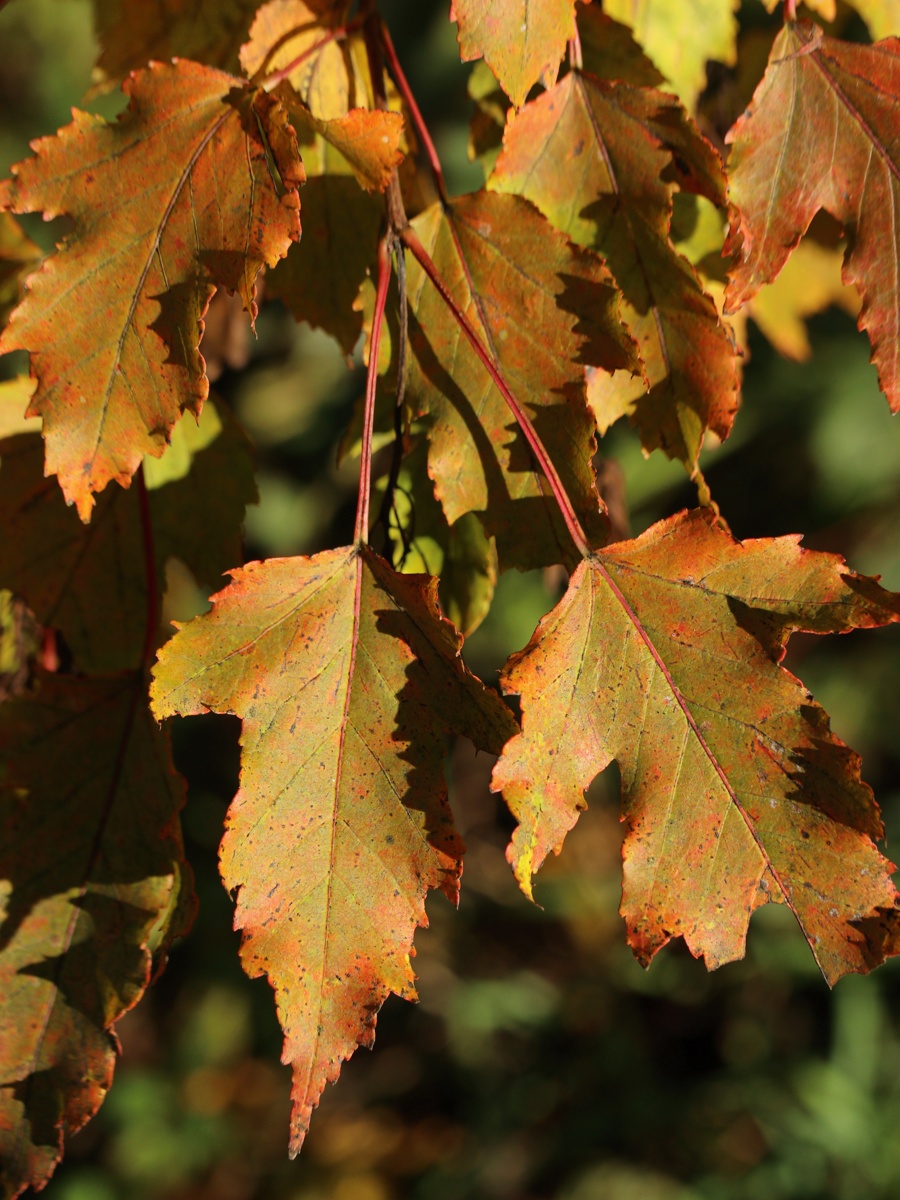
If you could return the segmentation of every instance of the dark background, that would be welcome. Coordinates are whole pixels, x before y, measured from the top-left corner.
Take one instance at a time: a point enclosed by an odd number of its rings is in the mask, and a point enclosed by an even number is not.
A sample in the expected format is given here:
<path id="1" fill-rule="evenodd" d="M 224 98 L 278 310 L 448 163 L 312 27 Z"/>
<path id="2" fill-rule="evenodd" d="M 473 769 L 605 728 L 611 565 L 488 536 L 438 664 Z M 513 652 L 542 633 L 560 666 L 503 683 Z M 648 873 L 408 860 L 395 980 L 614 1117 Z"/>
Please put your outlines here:
<path id="1" fill-rule="evenodd" d="M 754 916 L 746 960 L 710 975 L 678 943 L 666 949 L 646 973 L 631 959 L 618 913 L 620 837 L 613 772 L 594 784 L 589 811 L 538 881 L 536 908 L 520 895 L 502 856 L 511 821 L 485 787 L 491 763 L 465 745 L 453 746 L 448 761 L 457 821 L 469 846 L 459 912 L 438 895 L 429 900 L 430 928 L 416 935 L 421 1004 L 389 1000 L 379 1017 L 376 1050 L 358 1053 L 324 1097 L 301 1158 L 286 1159 L 289 1071 L 279 1064 L 280 1037 L 268 984 L 246 980 L 239 967 L 230 900 L 217 879 L 216 846 L 238 775 L 237 721 L 195 717 L 173 726 L 176 757 L 191 786 L 183 823 L 202 908 L 194 931 L 174 949 L 167 973 L 118 1027 L 123 1049 L 112 1092 L 97 1118 L 73 1142 L 46 1194 L 49 1200 L 415 1200 L 796 1200 L 885 1200 L 900 1196 L 900 970 L 892 963 L 869 978 L 846 978 L 830 994 L 788 912 L 773 907 Z M 738 537 L 804 532 L 808 546 L 842 552 L 853 566 L 900 588 L 900 429 L 879 392 L 866 341 L 848 316 L 834 309 L 810 321 L 813 357 L 802 365 L 779 358 L 750 322 L 744 405 L 731 440 L 704 459 L 711 490 Z M 216 385 L 245 424 L 257 447 L 261 501 L 247 516 L 247 557 L 308 552 L 349 539 L 358 466 L 334 466 L 334 449 L 363 383 L 332 343 L 268 305 L 245 371 L 226 370 Z M 89 0 L 15 0 L 0 12 L 0 171 L 26 154 L 28 139 L 54 131 L 85 96 L 95 55 Z M 888 829 L 900 833 L 900 630 L 796 640 L 789 663 L 832 714 L 834 728 L 864 756 L 864 773 L 886 810 Z M 466 79 L 444 4 L 391 3 L 384 9 L 456 191 L 478 187 L 482 174 L 468 160 Z M 490 679 L 555 598 L 549 579 L 539 574 L 504 576 L 489 620 L 466 646 L 472 666 Z M 680 468 L 657 455 L 645 462 L 631 430 L 615 427 L 602 448 L 624 466 L 633 533 L 694 500 Z M 726 129 L 732 73 L 715 67 L 707 107 Z M 744 4 L 746 28 L 774 29 L 760 5 Z M 172 590 L 181 605 L 195 602 L 192 582 L 176 572 Z M 121 103 L 108 95 L 93 105 L 111 115 Z"/>

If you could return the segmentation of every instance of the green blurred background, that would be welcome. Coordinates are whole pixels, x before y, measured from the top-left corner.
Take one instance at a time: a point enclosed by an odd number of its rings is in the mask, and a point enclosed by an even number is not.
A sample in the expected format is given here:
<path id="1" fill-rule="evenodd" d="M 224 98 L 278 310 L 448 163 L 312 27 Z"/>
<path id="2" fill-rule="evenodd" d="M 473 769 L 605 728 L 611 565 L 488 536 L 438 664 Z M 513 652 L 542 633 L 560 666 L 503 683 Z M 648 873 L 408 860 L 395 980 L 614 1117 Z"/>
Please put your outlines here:
<path id="1" fill-rule="evenodd" d="M 289 1084 L 269 987 L 242 976 L 231 926 L 232 906 L 217 877 L 216 851 L 224 813 L 237 784 L 237 721 L 194 717 L 173 727 L 177 763 L 190 783 L 184 830 L 202 907 L 193 933 L 175 948 L 165 975 L 118 1027 L 123 1049 L 113 1089 L 98 1117 L 75 1139 L 46 1193 L 48 1200 L 527 1200 L 887 1200 L 900 1196 L 900 969 L 892 963 L 871 977 L 846 979 L 830 994 L 788 912 L 773 907 L 754 916 L 746 960 L 710 975 L 677 943 L 644 972 L 627 951 L 618 914 L 620 836 L 612 771 L 593 785 L 588 812 L 539 880 L 537 909 L 518 893 L 502 855 L 511 822 L 487 787 L 491 762 L 460 743 L 448 758 L 455 815 L 469 847 L 459 912 L 438 895 L 428 903 L 432 927 L 417 934 L 420 1005 L 390 999 L 380 1015 L 374 1053 L 359 1052 L 327 1090 L 300 1159 L 286 1159 Z M 832 310 L 810 321 L 812 359 L 798 364 L 779 358 L 750 323 L 744 406 L 730 441 L 705 457 L 706 478 L 734 531 L 740 537 L 803 532 L 810 547 L 840 551 L 856 567 L 900 588 L 900 431 L 878 389 L 866 341 L 846 314 Z M 247 515 L 247 557 L 312 552 L 350 537 L 357 466 L 335 467 L 334 447 L 362 390 L 362 378 L 331 342 L 268 305 L 244 370 L 225 368 L 216 385 L 254 438 L 262 502 Z M 89 0 L 15 0 L 0 11 L 0 172 L 26 154 L 28 139 L 54 131 L 86 93 L 95 56 Z M 792 643 L 790 663 L 831 713 L 836 731 L 864 755 L 864 773 L 885 808 L 889 833 L 900 834 L 900 630 Z M 443 3 L 383 5 L 456 191 L 478 187 L 482 173 L 467 159 L 467 77 Z M 465 648 L 473 668 L 490 680 L 555 598 L 552 580 L 538 574 L 502 578 L 493 611 Z M 645 462 L 631 430 L 614 426 L 602 449 L 624 467 L 633 533 L 694 500 L 680 469 L 657 456 Z M 760 5 L 747 4 L 742 18 L 753 37 L 772 25 Z M 720 100 L 733 80 L 723 67 L 712 72 Z M 92 104 L 110 116 L 122 105 L 109 95 Z M 0 362 L 0 378 L 22 363 L 11 357 Z"/>

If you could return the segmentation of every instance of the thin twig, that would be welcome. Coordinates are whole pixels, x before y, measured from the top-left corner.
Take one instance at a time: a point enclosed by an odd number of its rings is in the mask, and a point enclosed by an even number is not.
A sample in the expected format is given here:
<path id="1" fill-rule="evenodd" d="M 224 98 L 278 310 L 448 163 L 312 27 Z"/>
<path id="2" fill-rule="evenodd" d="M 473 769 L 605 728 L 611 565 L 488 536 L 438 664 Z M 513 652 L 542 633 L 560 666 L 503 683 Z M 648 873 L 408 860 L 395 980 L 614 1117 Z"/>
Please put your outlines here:
<path id="1" fill-rule="evenodd" d="M 456 303 L 435 265 L 412 228 L 408 227 L 401 234 L 404 243 L 417 260 L 451 312 L 494 382 L 528 442 L 549 484 L 571 537 L 580 553 L 587 558 L 591 553 L 590 544 L 563 484 L 529 416 L 508 387 L 495 360 L 483 343 L 472 322 Z"/>
<path id="2" fill-rule="evenodd" d="M 305 61 L 333 42 L 342 40 L 362 25 L 362 19 L 358 17 L 346 25 L 335 28 L 327 35 L 299 54 L 287 64 L 263 78 L 258 85 L 268 91 L 287 78 Z"/>
<path id="3" fill-rule="evenodd" d="M 389 32 L 385 24 L 381 21 L 380 28 L 381 43 L 391 72 L 412 116 L 414 125 L 426 152 L 441 202 L 446 207 L 449 203 L 449 198 L 438 153 L 412 91 L 407 78 L 401 66 Z"/>
<path id="4" fill-rule="evenodd" d="M 273 59 L 284 46 L 296 37 L 320 27 L 320 22 L 311 20 L 291 28 L 280 36 L 269 48 L 259 66 L 249 80 L 251 86 L 256 85 L 260 79 L 265 78 L 265 73 Z"/>
<path id="5" fill-rule="evenodd" d="M 355 544 L 362 547 L 368 536 L 371 483 L 372 446 L 378 374 L 378 359 L 391 273 L 389 241 L 391 237 L 390 232 L 380 240 L 378 250 L 378 269 L 374 315 L 369 354 L 363 422 L 359 489 L 354 538 Z"/>

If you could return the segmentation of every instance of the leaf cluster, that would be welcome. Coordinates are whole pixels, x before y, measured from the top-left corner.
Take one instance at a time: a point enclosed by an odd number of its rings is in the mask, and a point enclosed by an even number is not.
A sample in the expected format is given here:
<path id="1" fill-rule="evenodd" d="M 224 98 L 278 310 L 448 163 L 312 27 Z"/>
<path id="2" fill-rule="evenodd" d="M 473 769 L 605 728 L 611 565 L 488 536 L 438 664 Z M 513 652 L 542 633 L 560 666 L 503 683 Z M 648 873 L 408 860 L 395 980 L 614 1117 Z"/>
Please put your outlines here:
<path id="1" fill-rule="evenodd" d="M 412 944 L 430 888 L 458 898 L 464 850 L 449 807 L 443 763 L 449 734 L 497 757 L 493 778 L 517 824 L 506 856 L 526 897 L 547 854 L 560 851 L 595 776 L 614 760 L 622 776 L 623 893 L 628 945 L 644 965 L 676 936 L 711 968 L 743 956 L 750 914 L 769 901 L 791 910 L 826 980 L 871 970 L 897 951 L 899 895 L 878 845 L 884 826 L 857 757 L 783 659 L 792 633 L 834 634 L 900 621 L 900 597 L 794 537 L 736 540 L 699 467 L 702 448 L 727 439 L 739 414 L 745 317 L 749 312 L 785 354 L 805 353 L 804 317 L 835 299 L 857 312 L 891 410 L 900 410 L 900 236 L 891 220 L 900 200 L 900 43 L 841 41 L 834 2 L 791 3 L 741 117 L 720 129 L 704 86 L 707 61 L 734 63 L 738 0 L 453 1 L 461 59 L 473 62 L 471 152 L 485 169 L 482 189 L 453 197 L 388 31 L 373 0 L 231 0 L 226 4 L 95 0 L 99 87 L 122 84 L 129 106 L 115 124 L 81 111 L 0 182 L 0 354 L 28 351 L 31 375 L 0 383 L 0 586 L 20 657 L 1 689 L 0 1186 L 8 1198 L 47 1182 L 69 1135 L 94 1115 L 113 1079 L 116 1021 L 135 1004 L 190 924 L 195 902 L 178 826 L 183 787 L 172 766 L 163 718 L 215 711 L 242 718 L 242 781 L 227 816 L 220 856 L 247 973 L 271 982 L 293 1078 L 290 1153 L 298 1153 L 323 1089 L 358 1045 L 369 1045 L 386 996 L 416 997 Z M 253 324 L 263 292 L 367 364 L 365 400 L 343 442 L 360 456 L 360 482 L 352 542 L 316 554 L 241 564 L 241 521 L 255 494 L 251 449 L 233 414 L 210 391 L 206 329 L 216 292 L 235 294 Z M 486 616 L 501 571 L 551 568 L 569 580 L 564 594 L 502 671 L 500 695 L 463 664 L 462 642 Z M 627 417 L 645 450 L 682 463 L 698 502 L 634 538 L 606 486 L 603 435 Z M 160 623 L 167 564 L 175 558 L 213 595 L 211 608 L 173 631 Z M 44 260 L 15 217 L 68 217 L 66 239 Z M 856 2 L 874 38 L 891 31 L 891 2 Z M 844 254 L 814 229 L 823 211 L 844 231 Z"/>

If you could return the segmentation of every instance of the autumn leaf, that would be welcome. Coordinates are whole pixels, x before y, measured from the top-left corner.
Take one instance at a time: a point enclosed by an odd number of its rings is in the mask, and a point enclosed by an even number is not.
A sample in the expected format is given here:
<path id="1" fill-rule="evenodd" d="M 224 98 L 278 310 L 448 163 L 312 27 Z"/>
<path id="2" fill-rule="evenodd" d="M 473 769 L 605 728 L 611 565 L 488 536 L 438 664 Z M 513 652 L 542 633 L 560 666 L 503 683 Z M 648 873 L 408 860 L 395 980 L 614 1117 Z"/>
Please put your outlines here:
<path id="1" fill-rule="evenodd" d="M 269 976 L 285 1035 L 283 1061 L 293 1066 L 291 1153 L 297 1154 L 325 1082 L 336 1080 L 342 1061 L 373 1039 L 376 1014 L 388 994 L 416 997 L 410 957 L 415 927 L 426 923 L 424 901 L 427 890 L 440 887 L 452 901 L 457 896 L 463 846 L 452 825 L 443 775 L 444 731 L 456 729 L 495 754 L 516 727 L 507 709 L 464 669 L 459 656 L 460 639 L 437 609 L 435 579 L 397 574 L 369 549 L 340 548 L 308 558 L 274 559 L 238 570 L 210 613 L 183 627 L 161 653 L 152 692 L 157 717 L 213 711 L 234 713 L 243 719 L 241 788 L 231 808 L 220 855 L 225 885 L 238 895 L 235 925 L 243 931 L 242 957 L 249 976 Z"/>
<path id="2" fill-rule="evenodd" d="M 665 78 L 649 59 L 628 25 L 614 19 L 589 0 L 578 0 L 576 7 L 577 26 L 581 46 L 582 64 L 584 70 L 602 79 L 626 81 L 634 86 L 657 87 L 665 83 Z"/>
<path id="3" fill-rule="evenodd" d="M 805 319 L 835 304 L 854 317 L 859 315 L 859 300 L 855 290 L 844 285 L 841 275 L 842 251 L 837 247 L 826 247 L 805 238 L 791 256 L 782 271 L 772 283 L 760 289 L 746 309 L 769 341 L 781 354 L 799 361 L 807 360 L 812 353 Z"/>
<path id="4" fill-rule="evenodd" d="M 525 200 L 481 191 L 428 209 L 413 221 L 413 228 L 460 306 L 472 320 L 498 362 L 510 389 L 525 405 L 591 536 L 602 542 L 606 529 L 592 475 L 593 422 L 585 403 L 584 363 L 620 370 L 636 367 L 633 345 L 620 325 L 608 274 L 599 257 L 575 247 Z M 429 469 L 449 524 L 471 510 L 480 514 L 487 533 L 496 537 L 501 566 L 535 567 L 572 558 L 571 541 L 548 486 L 495 385 L 456 324 L 448 320 L 446 305 L 415 261 L 408 266 L 411 359 L 407 391 L 408 404 L 428 423 Z"/>
<path id="5" fill-rule="evenodd" d="M 832 633 L 900 621 L 900 598 L 848 570 L 840 556 L 803 550 L 797 536 L 737 542 L 718 528 L 707 509 L 661 521 L 636 540 L 609 547 L 580 564 L 561 603 L 542 620 L 527 649 L 512 657 L 501 678 L 505 692 L 521 695 L 524 731 L 508 746 L 493 775 L 519 823 L 508 853 L 522 888 L 530 894 L 532 875 L 576 823 L 590 781 L 615 758 L 621 773 L 625 831 L 623 911 L 632 950 L 645 965 L 672 937 L 683 936 L 691 952 L 712 967 L 743 956 L 748 920 L 755 907 L 771 899 L 790 906 L 828 982 L 878 964 L 858 923 L 900 902 L 888 873 L 894 868 L 874 848 L 884 829 L 870 789 L 860 781 L 860 759 L 831 732 L 827 715 L 795 677 L 779 665 L 791 632 Z"/>
<path id="6" fill-rule="evenodd" d="M 294 317 L 326 331 L 336 338 L 345 354 L 352 355 L 363 327 L 362 314 L 353 307 L 362 285 L 374 263 L 383 205 L 377 198 L 361 190 L 351 174 L 329 173 L 310 178 L 303 190 L 303 214 L 304 236 L 289 252 L 287 258 L 266 275 L 267 296 L 282 300 Z M 354 237 L 347 237 L 346 229 L 354 229 Z"/>
<path id="7" fill-rule="evenodd" d="M 39 247 L 27 237 L 21 227 L 9 213 L 0 211 L 0 331 L 5 324 L 11 311 L 19 299 L 21 281 L 25 274 L 36 266 L 42 256 Z"/>
<path id="8" fill-rule="evenodd" d="M 555 82 L 567 42 L 575 33 L 574 0 L 506 0 L 501 4 L 485 4 L 477 0 L 451 0 L 450 20 L 457 22 L 460 57 L 464 62 L 483 57 L 516 107 L 521 107 L 531 87 L 538 82 L 551 87 Z"/>
<path id="9" fill-rule="evenodd" d="M 70 240 L 31 277 L 28 293 L 0 340 L 0 354 L 17 348 L 32 351 L 32 372 L 40 382 L 30 410 L 43 417 L 48 473 L 57 474 L 66 497 L 87 521 L 97 493 L 113 479 L 126 486 L 145 453 L 160 454 L 178 417 L 185 409 L 198 413 L 209 390 L 198 346 L 203 314 L 217 285 L 239 293 L 246 309 L 255 316 L 254 283 L 261 266 L 276 263 L 299 233 L 297 188 L 304 173 L 283 108 L 271 97 L 250 91 L 232 77 L 185 61 L 168 66 L 156 65 L 125 82 L 132 104 L 116 125 L 76 111 L 73 123 L 54 136 L 34 143 L 35 157 L 13 168 L 14 178 L 0 183 L 0 204 L 17 212 L 42 211 L 47 218 L 68 213 L 74 224 Z M 285 195 L 276 194 L 260 128 L 276 151 Z"/>
<path id="10" fill-rule="evenodd" d="M 157 604 L 168 557 L 178 557 L 202 583 L 213 587 L 242 558 L 241 535 L 245 506 L 256 499 L 252 459 L 246 439 L 223 407 L 221 434 L 194 456 L 187 473 L 149 491 L 148 504 L 152 527 L 156 595 L 150 597 L 140 499 L 136 489 L 111 488 L 100 498 L 92 522 L 86 527 L 67 504 L 54 480 L 43 476 L 41 440 L 34 433 L 0 442 L 0 575 L 0 585 L 23 597 L 42 625 L 60 631 L 79 671 L 100 672 L 135 667 L 140 662 L 145 640 L 148 604 Z M 204 412 L 216 413 L 211 404 Z"/>
<path id="11" fill-rule="evenodd" d="M 735 46 L 738 28 L 735 14 L 741 0 L 604 0 L 603 9 L 608 16 L 631 26 L 640 44 L 674 89 L 687 108 L 692 111 L 700 93 L 706 85 L 706 65 L 711 59 L 732 66 L 736 60 Z"/>
<path id="12" fill-rule="evenodd" d="M 246 35 L 259 0 L 194 0 L 188 5 L 182 0 L 94 0 L 94 23 L 101 50 L 97 67 L 109 80 L 118 80 L 153 61 L 167 61 L 174 57 L 190 59 L 208 66 L 234 72 L 238 65 L 238 50 Z"/>
<path id="13" fill-rule="evenodd" d="M 439 593 L 441 610 L 467 638 L 482 622 L 490 609 L 498 576 L 497 550 L 493 539 L 487 537 L 480 520 L 474 513 L 462 514 L 452 526 L 448 524 L 441 506 L 434 496 L 434 485 L 427 472 L 427 440 L 422 436 L 404 457 L 393 492 L 387 522 L 393 554 L 393 566 L 405 573 L 429 574 L 440 578 Z M 384 504 L 385 480 L 377 495 L 378 504 Z"/>
<path id="14" fill-rule="evenodd" d="M 166 739 L 148 713 L 140 674 L 88 679 L 43 674 L 37 693 L 14 697 L 0 706 L 0 741 L 5 749 L 5 773 L 0 791 L 0 876 L 4 881 L 0 933 L 0 1190 L 5 1197 L 17 1196 L 28 1186 L 43 1187 L 61 1155 L 63 1137 L 78 1130 L 98 1109 L 111 1083 L 117 1048 L 111 1027 L 139 1000 L 173 937 L 183 933 L 192 916 L 190 873 L 184 864 L 178 818 L 183 792 L 170 764 Z"/>
<path id="15" fill-rule="evenodd" d="M 39 417 L 24 417 L 35 388 L 35 380 L 25 376 L 17 376 L 0 384 L 0 439 L 23 433 L 40 431 L 41 422 Z"/>
<path id="16" fill-rule="evenodd" d="M 248 76 L 255 77 L 289 69 L 295 63 L 286 78 L 314 117 L 325 121 L 341 118 L 355 108 L 374 109 L 371 82 L 363 39 L 357 32 L 338 39 L 337 32 L 344 27 L 341 6 L 309 0 L 271 0 L 259 8 L 248 37 L 240 52 L 241 65 Z"/>
<path id="17" fill-rule="evenodd" d="M 900 33 L 900 0 L 846 0 L 846 3 L 856 10 L 866 22 L 874 39 L 880 39 Z M 836 0 L 804 0 L 805 6 L 826 21 L 833 21 L 837 14 Z M 769 13 L 773 11 L 781 0 L 762 0 Z"/>
<path id="18" fill-rule="evenodd" d="M 874 39 L 878 40 L 893 36 L 900 35 L 900 0 L 848 0 L 865 20 Z"/>
<path id="19" fill-rule="evenodd" d="M 301 128 L 319 134 L 339 151 L 352 170 L 359 184 L 368 191 L 384 191 L 394 170 L 402 160 L 403 154 L 399 147 L 403 128 L 403 118 L 399 113 L 353 109 L 343 116 L 324 121 L 315 117 L 301 105 L 288 103 L 286 104 L 299 137 Z"/>
<path id="20" fill-rule="evenodd" d="M 900 411 L 900 242 L 890 216 L 900 203 L 900 132 L 896 117 L 900 93 L 900 44 L 894 39 L 870 46 L 845 43 L 826 37 L 818 26 L 806 21 L 787 24 L 773 44 L 769 65 L 751 105 L 727 136 L 732 145 L 729 179 L 731 225 L 725 253 L 735 256 L 726 297 L 729 311 L 736 310 L 779 274 L 818 210 L 824 209 L 843 224 L 847 237 L 843 281 L 856 286 L 863 300 L 858 325 L 869 334 L 880 383 L 893 411 Z"/>
<path id="21" fill-rule="evenodd" d="M 506 127 L 503 149 L 488 184 L 492 190 L 523 194 L 576 243 L 598 249 L 622 290 L 622 320 L 640 347 L 647 381 L 621 373 L 589 372 L 588 397 L 602 431 L 626 412 L 639 428 L 645 450 L 662 449 L 694 474 L 706 429 L 727 438 L 737 409 L 738 393 L 734 345 L 691 264 L 676 251 L 670 237 L 674 192 L 679 175 L 690 188 L 724 205 L 724 177 L 719 159 L 675 98 L 651 88 L 604 80 L 573 70 L 557 85 L 527 105 Z"/>

